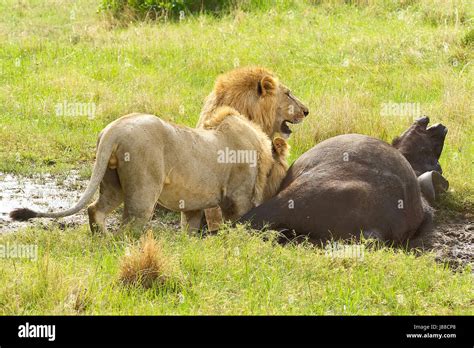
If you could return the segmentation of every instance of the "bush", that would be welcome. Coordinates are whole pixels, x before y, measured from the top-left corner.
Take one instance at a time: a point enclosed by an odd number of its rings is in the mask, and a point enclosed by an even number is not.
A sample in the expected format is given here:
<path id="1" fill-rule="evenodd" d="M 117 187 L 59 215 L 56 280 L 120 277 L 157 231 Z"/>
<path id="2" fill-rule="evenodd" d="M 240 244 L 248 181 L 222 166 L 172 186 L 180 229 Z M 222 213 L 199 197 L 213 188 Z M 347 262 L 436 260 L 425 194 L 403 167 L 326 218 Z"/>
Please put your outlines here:
<path id="1" fill-rule="evenodd" d="M 115 18 L 122 19 L 179 19 L 182 10 L 185 14 L 206 13 L 218 16 L 229 13 L 233 10 L 238 9 L 245 11 L 260 10 L 268 11 L 272 9 L 279 9 L 285 11 L 291 9 L 300 2 L 296 0 L 288 0 L 284 1 L 278 0 L 102 0 L 99 10 L 107 13 L 111 13 Z"/>
<path id="2" fill-rule="evenodd" d="M 149 17 L 153 18 L 167 16 L 178 13 L 184 9 L 183 2 L 185 0 L 167 0 L 163 1 L 157 0 L 103 0 L 98 10 L 111 13 L 115 18 L 131 17 L 144 18 Z"/>
<path id="3" fill-rule="evenodd" d="M 136 19 L 143 19 L 148 18 L 152 19 L 167 18 L 179 18 L 181 12 L 188 13 L 195 13 L 204 12 L 218 14 L 223 11 L 226 11 L 233 7 L 235 1 L 203 0 L 103 0 L 98 10 L 108 12 L 110 12 L 115 18 L 132 17 Z"/>

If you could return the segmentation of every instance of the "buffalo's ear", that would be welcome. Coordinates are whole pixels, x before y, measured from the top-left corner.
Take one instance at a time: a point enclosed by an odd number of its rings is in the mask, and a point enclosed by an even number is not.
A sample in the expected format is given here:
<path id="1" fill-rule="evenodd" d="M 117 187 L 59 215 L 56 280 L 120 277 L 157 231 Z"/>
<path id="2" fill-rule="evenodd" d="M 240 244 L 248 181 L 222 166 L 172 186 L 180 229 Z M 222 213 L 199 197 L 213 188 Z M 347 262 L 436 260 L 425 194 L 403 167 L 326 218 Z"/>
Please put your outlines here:
<path id="1" fill-rule="evenodd" d="M 436 201 L 440 194 L 446 192 L 449 186 L 449 182 L 438 172 L 434 171 L 424 173 L 418 177 L 418 182 L 422 193 L 425 198 L 431 205 Z"/>
<path id="2" fill-rule="evenodd" d="M 422 117 L 415 120 L 415 124 L 418 128 L 419 127 L 423 129 L 426 129 L 430 121 L 429 117 L 425 116 Z"/>
<path id="3" fill-rule="evenodd" d="M 266 75 L 259 81 L 258 86 L 258 94 L 261 96 L 265 96 L 268 94 L 273 94 L 276 89 L 278 84 L 276 80 L 271 76 L 270 75 Z"/>

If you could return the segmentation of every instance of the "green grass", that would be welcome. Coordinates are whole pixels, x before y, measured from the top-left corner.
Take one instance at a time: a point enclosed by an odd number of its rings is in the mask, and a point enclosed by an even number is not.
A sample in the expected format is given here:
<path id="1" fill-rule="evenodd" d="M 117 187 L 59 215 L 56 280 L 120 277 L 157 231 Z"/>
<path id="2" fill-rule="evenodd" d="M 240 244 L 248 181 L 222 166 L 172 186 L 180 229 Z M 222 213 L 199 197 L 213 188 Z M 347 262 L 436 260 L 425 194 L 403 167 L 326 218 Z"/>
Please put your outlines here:
<path id="1" fill-rule="evenodd" d="M 63 231 L 55 228 L 48 230 L 31 229 L 2 238 L 3 242 L 38 245 L 40 252 L 37 262 L 18 259 L 3 260 L 0 264 L 0 277 L 3 285 L 0 289 L 0 314 L 249 314 L 306 314 L 329 315 L 374 314 L 472 314 L 472 276 L 469 271 L 453 274 L 451 270 L 435 262 L 431 254 L 419 257 L 391 249 L 365 251 L 364 258 L 356 259 L 330 258 L 324 250 L 305 243 L 282 246 L 257 234 L 248 232 L 242 228 L 221 231 L 219 235 L 205 238 L 171 230 L 156 231 L 155 235 L 160 239 L 174 270 L 166 284 L 145 290 L 138 286 L 124 286 L 119 282 L 118 271 L 121 257 L 129 245 L 137 239 L 128 235 L 118 237 L 104 236 L 92 237 L 85 227 Z"/>
<path id="2" fill-rule="evenodd" d="M 229 14 L 220 16 L 188 14 L 183 21 L 116 23 L 103 13 L 96 13 L 99 1 L 83 0 L 77 2 L 28 0 L 20 2 L 7 0 L 0 4 L 0 171 L 29 175 L 40 172 L 62 173 L 77 168 L 85 178 L 90 174 L 97 135 L 107 123 L 129 112 L 148 112 L 181 124 L 195 125 L 205 96 L 210 92 L 217 75 L 239 65 L 263 65 L 273 70 L 310 108 L 310 116 L 294 130 L 291 140 L 293 160 L 317 143 L 336 134 L 355 132 L 371 135 L 389 141 L 409 126 L 411 118 L 403 116 L 381 116 L 382 103 L 396 102 L 420 103 L 422 113 L 430 116 L 433 123 L 441 122 L 450 128 L 441 162 L 452 189 L 440 208 L 448 211 L 473 213 L 474 207 L 474 98 L 472 29 L 473 1 L 352 1 L 349 6 L 337 1 L 306 1 L 280 2 L 271 9 L 261 1 L 244 3 Z M 38 244 L 41 256 L 38 262 L 0 260 L 0 310 L 4 314 L 77 313 L 67 302 L 79 293 L 87 304 L 83 313 L 264 314 L 437 314 L 472 313 L 472 276 L 467 272 L 454 274 L 427 255 L 420 257 L 387 249 L 367 252 L 363 262 L 339 261 L 324 257 L 324 251 L 304 246 L 278 246 L 242 231 L 227 231 L 218 236 L 203 239 L 174 231 L 155 231 L 165 242 L 165 248 L 178 265 L 181 282 L 153 290 L 126 289 L 116 283 L 119 258 L 132 240 L 89 236 L 86 226 L 76 229 L 44 231 L 38 228 L 0 237 L 1 243 L 26 241 Z M 83 116 L 55 116 L 55 106 L 61 102 L 95 103 L 97 111 L 93 119 Z M 232 254 L 237 246 L 241 252 L 239 258 Z"/>

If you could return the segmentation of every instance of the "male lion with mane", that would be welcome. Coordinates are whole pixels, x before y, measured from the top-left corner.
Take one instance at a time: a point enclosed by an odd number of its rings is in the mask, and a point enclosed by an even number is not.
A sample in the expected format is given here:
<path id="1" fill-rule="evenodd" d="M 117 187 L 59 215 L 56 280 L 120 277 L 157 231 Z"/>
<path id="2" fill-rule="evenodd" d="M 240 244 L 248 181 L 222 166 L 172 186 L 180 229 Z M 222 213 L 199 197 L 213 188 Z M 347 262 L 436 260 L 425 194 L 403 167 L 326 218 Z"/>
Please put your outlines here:
<path id="1" fill-rule="evenodd" d="M 283 138 L 287 139 L 292 132 L 287 123 L 298 124 L 309 114 L 309 110 L 298 98 L 294 96 L 289 88 L 282 84 L 272 72 L 262 67 L 246 67 L 236 69 L 219 76 L 216 81 L 213 91 L 206 98 L 197 126 L 199 128 L 203 127 L 207 119 L 211 117 L 216 109 L 221 106 L 230 106 L 249 119 L 259 125 L 264 132 L 272 139 L 279 132 Z"/>
<path id="2" fill-rule="evenodd" d="M 288 124 L 299 124 L 309 113 L 309 109 L 296 97 L 292 93 L 290 89 L 280 82 L 273 72 L 261 67 L 246 67 L 235 69 L 218 77 L 213 90 L 206 98 L 197 127 L 202 128 L 207 120 L 211 117 L 216 108 L 227 105 L 232 107 L 250 120 L 258 124 L 271 140 L 276 134 L 280 134 L 284 139 L 288 139 L 292 132 Z M 222 220 L 222 216 L 218 208 L 205 210 L 209 230 L 217 230 Z"/>
<path id="3" fill-rule="evenodd" d="M 62 212 L 41 213 L 24 208 L 14 210 L 10 214 L 11 218 L 20 221 L 38 217 L 57 218 L 75 214 L 87 204 L 100 186 L 100 194 L 97 200 L 88 207 L 89 221 L 92 232 L 106 231 L 105 218 L 124 201 L 123 224 L 132 224 L 132 227 L 141 229 L 150 219 L 157 203 L 171 210 L 183 212 L 186 218 L 182 225 L 191 229 L 198 229 L 203 209 L 217 206 L 221 208 L 226 219 L 235 220 L 253 207 L 261 203 L 264 196 L 273 196 L 276 190 L 274 184 L 266 188 L 267 180 L 280 183 L 284 176 L 286 160 L 281 159 L 287 154 L 286 142 L 282 139 L 276 139 L 273 145 L 267 135 L 255 124 L 230 107 L 222 107 L 215 110 L 211 118 L 207 119 L 202 130 L 170 124 L 153 115 L 143 114 L 130 114 L 111 122 L 99 135 L 96 159 L 91 178 L 85 192 L 75 206 Z M 253 163 L 218 163 L 218 152 L 225 150 L 254 152 L 258 160 Z"/>

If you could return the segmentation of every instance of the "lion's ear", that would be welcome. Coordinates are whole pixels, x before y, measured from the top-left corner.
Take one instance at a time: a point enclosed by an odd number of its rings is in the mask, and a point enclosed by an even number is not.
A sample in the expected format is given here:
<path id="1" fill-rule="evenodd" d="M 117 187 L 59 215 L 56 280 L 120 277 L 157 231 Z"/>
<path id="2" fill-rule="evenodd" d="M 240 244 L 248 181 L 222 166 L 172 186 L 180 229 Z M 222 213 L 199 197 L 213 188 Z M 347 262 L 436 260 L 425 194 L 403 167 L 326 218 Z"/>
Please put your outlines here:
<path id="1" fill-rule="evenodd" d="M 277 87 L 277 82 L 272 76 L 268 75 L 266 75 L 259 81 L 258 86 L 258 92 L 260 96 L 264 96 L 268 94 L 272 94 Z"/>

